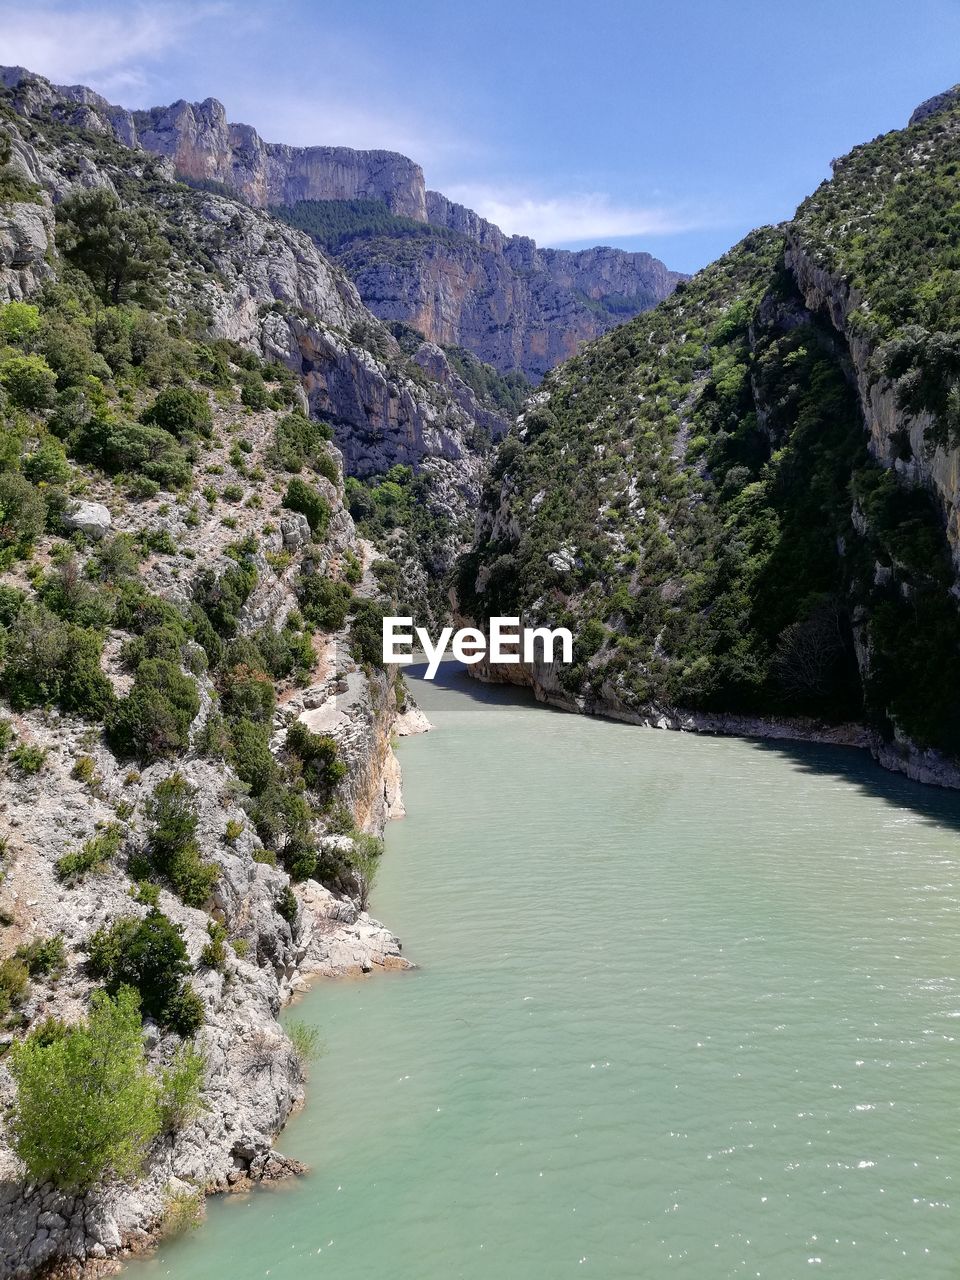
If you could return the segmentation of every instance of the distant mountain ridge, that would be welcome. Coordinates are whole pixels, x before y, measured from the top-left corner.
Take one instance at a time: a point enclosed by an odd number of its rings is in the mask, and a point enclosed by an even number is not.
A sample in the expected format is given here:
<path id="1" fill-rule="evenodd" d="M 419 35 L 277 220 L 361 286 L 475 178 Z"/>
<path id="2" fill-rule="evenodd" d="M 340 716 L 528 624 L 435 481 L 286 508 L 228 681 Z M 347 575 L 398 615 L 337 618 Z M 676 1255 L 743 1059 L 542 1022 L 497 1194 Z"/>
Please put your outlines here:
<path id="1" fill-rule="evenodd" d="M 505 373 L 519 369 L 536 381 L 559 362 L 573 356 L 583 343 L 665 299 L 684 277 L 651 255 L 602 246 L 580 251 L 541 249 L 529 237 L 509 235 L 473 211 L 426 187 L 422 166 L 395 152 L 324 146 L 298 147 L 265 142 L 252 126 L 229 122 L 223 104 L 213 98 L 136 111 L 116 106 L 85 86 L 54 86 L 62 104 L 74 105 L 64 123 L 112 135 L 121 143 L 170 158 L 178 175 L 194 184 L 223 186 L 257 208 L 295 206 L 304 201 L 381 200 L 393 216 L 423 223 L 424 235 L 399 247 L 391 234 L 363 237 L 337 256 L 356 283 L 364 303 L 380 318 L 409 325 L 433 343 L 462 346 Z M 21 68 L 0 68 L 0 83 L 11 87 L 30 75 Z M 457 232 L 458 242 L 432 237 L 431 227 Z"/>

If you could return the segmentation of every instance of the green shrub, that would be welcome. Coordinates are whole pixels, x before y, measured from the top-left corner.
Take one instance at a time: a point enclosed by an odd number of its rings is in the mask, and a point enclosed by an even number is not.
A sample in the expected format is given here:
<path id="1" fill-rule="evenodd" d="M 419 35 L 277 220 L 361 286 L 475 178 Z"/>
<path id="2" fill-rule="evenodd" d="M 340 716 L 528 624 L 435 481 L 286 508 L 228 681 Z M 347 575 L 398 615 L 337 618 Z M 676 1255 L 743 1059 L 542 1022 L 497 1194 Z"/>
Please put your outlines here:
<path id="1" fill-rule="evenodd" d="M 101 833 L 85 842 L 80 850 L 66 854 L 57 860 L 55 867 L 59 879 L 70 884 L 80 882 L 87 874 L 96 873 L 104 869 L 109 861 L 117 854 L 123 839 L 123 831 L 118 823 L 111 823 Z"/>
<path id="2" fill-rule="evenodd" d="M 105 302 L 115 304 L 125 300 L 151 301 L 153 287 L 168 256 L 168 249 L 159 235 L 155 219 L 149 214 L 122 207 L 117 197 L 105 187 L 70 194 L 57 207 L 57 244 L 65 258 L 87 274 Z"/>
<path id="3" fill-rule="evenodd" d="M 340 474 L 336 463 L 329 452 L 323 451 L 317 457 L 314 464 L 314 468 L 318 474 L 329 480 L 332 485 L 338 485 L 340 481 Z"/>
<path id="4" fill-rule="evenodd" d="M 145 815 L 150 825 L 148 830 L 147 853 L 158 873 L 167 878 L 174 890 L 188 906 L 202 907 L 209 897 L 219 873 L 216 864 L 203 862 L 196 835 L 199 820 L 195 790 L 180 773 L 173 773 L 158 783 L 145 805 Z"/>
<path id="5" fill-rule="evenodd" d="M 177 555 L 180 549 L 172 533 L 167 529 L 156 529 L 145 532 L 142 536 L 144 545 L 153 553 L 168 555 Z"/>
<path id="6" fill-rule="evenodd" d="M 202 1022 L 202 1003 L 198 1022 L 195 1007 L 199 999 L 184 980 L 191 970 L 181 928 L 157 908 L 151 908 L 142 920 L 135 917 L 122 918 L 94 933 L 89 942 L 89 962 L 91 973 L 105 981 L 108 991 L 115 993 L 124 987 L 131 987 L 139 993 L 143 1014 L 184 1036 L 193 1035 Z"/>
<path id="7" fill-rule="evenodd" d="M 39 332 L 41 325 L 41 315 L 37 306 L 29 303 L 14 301 L 0 307 L 0 338 L 5 342 L 24 345 L 30 342 Z"/>
<path id="8" fill-rule="evenodd" d="M 93 757 L 86 755 L 81 755 L 76 759 L 70 777 L 88 786 L 97 779 L 96 763 Z"/>
<path id="9" fill-rule="evenodd" d="M 193 597 L 197 605 L 202 609 L 215 633 L 222 636 L 232 636 L 236 631 L 239 613 L 255 586 L 257 579 L 257 569 L 252 560 L 245 560 L 222 572 L 206 569 L 197 574 L 193 587 Z"/>
<path id="10" fill-rule="evenodd" d="M 168 1133 L 178 1132 L 199 1114 L 202 1105 L 201 1097 L 207 1064 L 205 1054 L 194 1044 L 188 1041 L 178 1046 L 170 1063 L 161 1071 L 160 1082 L 159 1105 L 162 1131 Z"/>
<path id="11" fill-rule="evenodd" d="M 315 537 L 322 538 L 328 527 L 331 514 L 331 509 L 325 497 L 315 488 L 298 477 L 294 477 L 289 482 L 282 503 L 284 507 L 304 514 Z"/>
<path id="12" fill-rule="evenodd" d="M 350 628 L 350 651 L 356 662 L 382 667 L 383 659 L 382 629 L 384 612 L 383 607 L 374 600 L 357 599 L 353 607 L 354 616 Z"/>
<path id="13" fill-rule="evenodd" d="M 291 1043 L 292 1052 L 296 1063 L 301 1074 L 305 1073 L 308 1064 L 317 1060 L 323 1054 L 323 1046 L 318 1028 L 301 1020 L 291 1020 L 284 1025 L 284 1029 Z"/>
<path id="14" fill-rule="evenodd" d="M 129 1179 L 140 1170 L 150 1143 L 159 1130 L 156 1084 L 147 1071 L 136 993 L 124 988 L 112 999 L 104 993 L 94 993 L 88 1022 L 56 1033 L 33 1034 L 12 1047 L 8 1061 L 17 1092 L 9 1127 L 13 1149 L 26 1166 L 28 1177 L 37 1184 L 49 1181 L 62 1188 L 80 1192 L 111 1177 Z"/>
<path id="15" fill-rule="evenodd" d="M 221 699 L 224 715 L 245 718 L 261 724 L 271 723 L 276 703 L 276 693 L 273 679 L 265 672 L 242 663 L 225 672 L 221 686 Z"/>
<path id="16" fill-rule="evenodd" d="M 285 885 L 281 891 L 276 902 L 276 909 L 279 915 L 291 925 L 296 921 L 299 908 L 296 896 L 289 885 Z"/>
<path id="17" fill-rule="evenodd" d="M 169 490 L 175 490 L 190 484 L 193 468 L 187 456 L 170 433 L 162 429 L 138 423 L 118 421 L 108 416 L 97 416 L 69 436 L 68 443 L 72 453 L 81 460 L 97 465 L 109 474 L 128 473 Z"/>
<path id="18" fill-rule="evenodd" d="M 296 720 L 287 731 L 285 742 L 286 748 L 297 756 L 302 763 L 304 779 L 310 787 L 326 795 L 346 776 L 346 767 L 340 759 L 336 741 L 328 735 L 319 735 L 312 732 L 302 720 Z"/>
<path id="19" fill-rule="evenodd" d="M 274 431 L 274 440 L 268 458 L 271 464 L 291 472 L 298 472 L 306 465 L 317 466 L 321 457 L 327 457 L 325 443 L 333 437 L 328 425 L 307 418 L 295 412 L 278 419 Z M 335 483 L 337 477 L 328 477 Z"/>
<path id="20" fill-rule="evenodd" d="M 302 574 L 297 580 L 296 589 L 304 617 L 324 631 L 333 632 L 342 630 L 353 603 L 353 594 L 348 584 L 333 580 L 319 573 Z"/>
<path id="21" fill-rule="evenodd" d="M 0 361 L 0 384 L 5 390 L 13 406 L 29 410 L 39 410 L 53 405 L 56 389 L 56 375 L 44 359 L 37 355 L 10 355 Z"/>
<path id="22" fill-rule="evenodd" d="M 375 837 L 369 835 L 361 834 L 354 838 L 354 846 L 350 856 L 350 862 L 358 892 L 361 910 L 366 910 L 375 880 L 379 871 L 383 850 L 383 842 Z"/>
<path id="23" fill-rule="evenodd" d="M 165 1194 L 163 1212 L 160 1227 L 161 1234 L 164 1239 L 179 1237 L 197 1229 L 202 1223 L 204 1215 L 204 1195 L 198 1187 L 181 1187 Z"/>
<path id="24" fill-rule="evenodd" d="M 43 532 L 47 517 L 47 508 L 39 491 L 25 477 L 13 472 L 0 473 L 0 546 L 27 546 Z"/>
<path id="25" fill-rule="evenodd" d="M 10 759 L 23 774 L 37 774 L 43 767 L 48 753 L 46 749 L 34 744 L 21 743 L 10 752 Z"/>
<path id="26" fill-rule="evenodd" d="M 45 977 L 53 981 L 61 974 L 65 965 L 65 951 L 63 935 L 58 934 L 42 939 L 37 939 L 18 948 L 14 957 L 25 965 L 30 977 Z"/>
<path id="27" fill-rule="evenodd" d="M 344 579 L 352 586 L 356 586 L 361 582 L 363 575 L 363 569 L 361 561 L 352 551 L 348 550 L 345 554 L 344 559 Z"/>
<path id="28" fill-rule="evenodd" d="M 185 983 L 170 1001 L 167 1011 L 168 1025 L 178 1034 L 185 1038 L 195 1036 L 204 1024 L 204 1008 L 202 1000 L 190 984 Z"/>
<path id="29" fill-rule="evenodd" d="M 27 996 L 29 989 L 29 969 L 21 958 L 12 956 L 0 961 L 0 1019 L 5 1018 L 10 1010 L 18 1006 Z"/>
<path id="30" fill-rule="evenodd" d="M 227 939 L 227 930 L 219 921 L 210 920 L 207 925 L 208 941 L 202 949 L 199 962 L 203 966 L 222 972 L 226 962 L 226 956 L 225 943 Z"/>
<path id="31" fill-rule="evenodd" d="M 271 399 L 270 394 L 259 372 L 248 372 L 241 378 L 241 400 L 242 404 L 255 410 L 262 410 L 269 406 Z"/>
<path id="32" fill-rule="evenodd" d="M 63 447 L 59 442 L 51 438 L 45 438 L 36 451 L 26 456 L 23 461 L 22 470 L 25 477 L 34 484 L 46 484 L 63 485 L 69 480 L 71 472 Z"/>
<path id="33" fill-rule="evenodd" d="M 145 658 L 138 666 L 133 684 L 126 698 L 118 702 L 109 720 L 108 729 L 112 744 L 119 752 L 145 760 L 152 760 L 183 751 L 189 746 L 191 725 L 201 708 L 196 682 L 171 661 L 158 658 Z"/>
<path id="34" fill-rule="evenodd" d="M 234 718 L 228 725 L 227 758 L 241 780 L 249 785 L 254 796 L 259 795 L 276 776 L 277 767 L 269 745 L 270 727 L 266 724 L 255 722 L 246 718 Z"/>
<path id="35" fill-rule="evenodd" d="M 202 393 L 186 387 L 169 387 L 160 392 L 152 404 L 141 416 L 141 422 L 164 429 L 178 439 L 194 435 L 209 436 L 212 430 L 213 418 L 207 397 Z"/>
<path id="36" fill-rule="evenodd" d="M 113 707 L 115 699 L 111 683 L 99 664 L 103 640 L 95 632 L 60 620 L 42 606 L 30 604 L 24 607 L 9 625 L 6 659 L 2 672 L 2 683 L 15 709 L 58 702 L 63 710 L 96 720 L 105 718 Z"/>
<path id="37" fill-rule="evenodd" d="M 59 566 L 56 572 L 43 579 L 37 593 L 43 605 L 64 620 L 85 628 L 101 629 L 107 626 L 113 617 L 113 603 L 105 593 L 93 586 L 82 577 L 78 561 L 71 553 Z"/>
<path id="38" fill-rule="evenodd" d="M 86 568 L 88 575 L 110 584 L 116 585 L 136 574 L 140 560 L 140 554 L 131 534 L 119 534 L 101 542 L 88 562 Z"/>

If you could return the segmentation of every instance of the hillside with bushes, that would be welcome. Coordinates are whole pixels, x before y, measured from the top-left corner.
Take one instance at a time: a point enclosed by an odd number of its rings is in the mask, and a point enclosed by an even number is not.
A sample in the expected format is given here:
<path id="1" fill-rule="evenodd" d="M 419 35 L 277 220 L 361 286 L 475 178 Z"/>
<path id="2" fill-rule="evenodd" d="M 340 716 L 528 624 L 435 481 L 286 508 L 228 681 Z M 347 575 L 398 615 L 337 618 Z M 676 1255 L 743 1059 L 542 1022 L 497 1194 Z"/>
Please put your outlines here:
<path id="1" fill-rule="evenodd" d="M 950 94 L 934 110 L 918 112 L 910 126 L 855 149 L 786 225 L 758 230 L 651 311 L 600 339 L 554 372 L 498 452 L 482 501 L 478 539 L 459 572 L 460 607 L 474 618 L 513 613 L 575 630 L 573 667 L 523 673 L 542 696 L 576 708 L 661 723 L 743 728 L 844 736 L 839 726 L 861 725 L 883 761 L 929 780 L 954 782 L 960 746 L 957 475 L 959 365 L 956 358 L 957 200 L 960 189 L 960 106 Z"/>
<path id="2" fill-rule="evenodd" d="M 459 378 L 442 387 L 362 306 L 351 284 L 303 236 L 235 200 L 178 183 L 166 164 L 70 119 L 47 83 L 23 74 L 0 98 L 0 946 L 0 1269 L 5 1275 L 98 1264 L 198 1216 L 204 1193 L 298 1171 L 271 1143 L 302 1096 L 315 1036 L 276 1017 L 305 975 L 405 965 L 397 938 L 365 912 L 387 818 L 401 809 L 391 736 L 406 694 L 380 661 L 380 622 L 393 566 L 356 530 L 345 485 L 344 458 L 378 414 L 370 388 L 394 386 L 407 398 L 399 429 L 409 448 L 417 422 L 423 520 L 444 555 L 461 507 L 431 507 L 437 493 L 471 491 L 455 474 L 463 436 L 481 428 L 460 403 L 480 408 Z M 316 354 L 305 388 L 302 347 Z M 434 487 L 427 455 L 444 469 Z"/>

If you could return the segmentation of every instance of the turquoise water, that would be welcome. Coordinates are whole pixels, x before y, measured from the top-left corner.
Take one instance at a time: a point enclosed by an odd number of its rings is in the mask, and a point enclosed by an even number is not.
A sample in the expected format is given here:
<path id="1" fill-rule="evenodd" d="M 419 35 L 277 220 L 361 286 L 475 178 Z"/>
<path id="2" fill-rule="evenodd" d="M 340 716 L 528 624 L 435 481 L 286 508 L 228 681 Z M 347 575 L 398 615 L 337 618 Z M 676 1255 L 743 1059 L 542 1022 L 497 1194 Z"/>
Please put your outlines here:
<path id="1" fill-rule="evenodd" d="M 339 1280 L 526 1280 L 828 1276 L 848 1280 L 960 1276 L 958 1017 L 960 1013 L 960 800 L 882 772 L 857 752 L 662 733 L 551 712 L 510 691 L 482 687 L 447 667 L 436 685 L 413 684 L 437 731 L 400 744 L 408 817 L 392 825 L 372 909 L 398 931 L 418 971 L 318 985 L 292 1014 L 319 1025 L 328 1052 L 313 1068 L 308 1103 L 277 1144 L 312 1165 L 308 1177 L 273 1189 L 211 1202 L 205 1227 L 130 1268 L 182 1280 L 335 1277 Z"/>

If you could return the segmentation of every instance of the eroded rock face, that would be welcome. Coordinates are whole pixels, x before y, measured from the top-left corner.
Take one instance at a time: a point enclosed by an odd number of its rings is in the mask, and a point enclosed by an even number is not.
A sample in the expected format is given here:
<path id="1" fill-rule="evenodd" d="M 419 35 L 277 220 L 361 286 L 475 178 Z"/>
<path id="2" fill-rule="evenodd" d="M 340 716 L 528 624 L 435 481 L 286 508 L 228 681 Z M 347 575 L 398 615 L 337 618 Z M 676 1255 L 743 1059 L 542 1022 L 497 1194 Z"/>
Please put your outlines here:
<path id="1" fill-rule="evenodd" d="M 176 183 L 172 151 L 160 160 L 141 149 L 140 119 L 82 87 L 58 88 L 20 68 L 0 69 L 0 81 L 11 90 L 11 104 L 28 123 L 12 130 L 14 148 L 27 179 L 41 187 L 40 203 L 14 206 L 15 225 L 6 232 L 0 212 L 0 298 L 29 296 L 57 269 L 51 204 L 79 186 L 112 188 L 112 164 L 75 145 L 63 153 L 28 142 L 32 129 L 42 135 L 46 119 L 78 124 L 127 148 L 132 173 L 150 172 L 158 212 L 176 232 L 176 240 L 207 265 L 200 273 L 175 250 L 165 285 L 168 298 L 184 314 L 196 310 L 209 318 L 210 336 L 230 339 L 285 365 L 303 379 L 299 407 L 331 422 L 349 474 L 364 476 L 383 474 L 398 461 L 434 476 L 429 503 L 450 528 L 439 570 L 445 569 L 462 547 L 477 498 L 486 449 L 508 430 L 509 421 L 483 407 L 436 347 L 428 347 L 412 361 L 404 357 L 397 342 L 364 305 L 352 280 L 306 236 L 249 204 L 213 191 L 187 192 Z M 183 103 L 165 113 L 146 113 L 173 138 L 177 121 L 206 147 L 231 132 L 217 103 L 196 110 Z M 357 333 L 374 337 L 364 346 Z M 265 148 L 255 136 L 249 147 Z"/>
<path id="2" fill-rule="evenodd" d="M 379 318 L 407 323 L 437 344 L 463 346 L 504 373 L 519 368 L 536 381 L 555 365 L 575 355 L 581 345 L 667 297 L 684 277 L 648 254 L 601 247 L 576 252 L 538 248 L 530 238 L 505 235 L 497 226 L 436 192 L 427 192 L 427 212 L 430 225 L 456 232 L 456 237 L 434 237 L 404 243 L 404 253 L 393 253 L 388 239 L 360 240 L 348 246 L 338 257 L 356 284 L 364 302 Z"/>
<path id="3" fill-rule="evenodd" d="M 39 93 L 38 101 L 61 101 L 69 123 L 114 136 L 122 144 L 169 157 L 179 174 L 189 179 L 222 183 L 255 207 L 263 207 L 309 199 L 350 199 L 361 197 L 384 200 L 395 214 L 426 220 L 424 179 L 421 167 L 402 155 L 380 150 L 360 151 L 339 147 L 295 147 L 265 142 L 251 126 L 228 122 L 223 104 L 211 97 L 197 104 L 180 100 L 168 106 L 133 112 L 115 106 L 84 86 L 56 86 L 53 97 Z M 21 68 L 4 68 L 2 74 L 7 85 L 16 85 L 29 74 Z"/>
<path id="4" fill-rule="evenodd" d="M 366 262 L 361 244 L 342 259 L 368 307 L 383 319 L 407 321 L 432 341 L 465 348 L 504 372 L 519 368 L 534 380 L 576 353 L 581 344 L 664 300 L 685 277 L 648 253 L 632 253 L 603 246 L 575 252 L 540 248 L 526 236 L 507 236 L 490 221 L 432 190 L 425 194 L 430 224 L 456 232 L 464 240 L 428 242 L 415 262 L 410 255 L 385 263 L 373 255 Z"/>
<path id="5" fill-rule="evenodd" d="M 17 92 L 28 113 L 48 108 L 60 119 L 167 159 L 173 172 L 189 181 L 219 184 L 256 208 L 314 200 L 374 199 L 383 201 L 392 213 L 455 232 L 457 236 L 406 242 L 404 254 L 385 253 L 379 240 L 358 242 L 342 259 L 366 306 L 383 320 L 401 320 L 422 332 L 432 343 L 463 346 L 503 372 L 520 369 L 536 381 L 554 365 L 574 355 L 580 345 L 668 296 L 683 277 L 650 255 L 603 247 L 575 252 L 539 249 L 529 238 L 508 235 L 473 211 L 425 188 L 423 169 L 405 156 L 385 151 L 359 151 L 341 147 L 297 147 L 265 142 L 251 126 L 229 122 L 223 104 L 212 98 L 130 113 L 83 86 L 53 86 L 20 68 L 1 68 L 0 81 Z"/>

